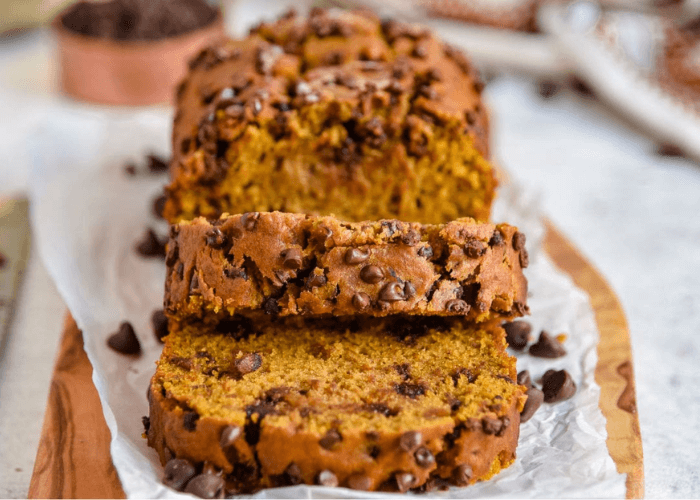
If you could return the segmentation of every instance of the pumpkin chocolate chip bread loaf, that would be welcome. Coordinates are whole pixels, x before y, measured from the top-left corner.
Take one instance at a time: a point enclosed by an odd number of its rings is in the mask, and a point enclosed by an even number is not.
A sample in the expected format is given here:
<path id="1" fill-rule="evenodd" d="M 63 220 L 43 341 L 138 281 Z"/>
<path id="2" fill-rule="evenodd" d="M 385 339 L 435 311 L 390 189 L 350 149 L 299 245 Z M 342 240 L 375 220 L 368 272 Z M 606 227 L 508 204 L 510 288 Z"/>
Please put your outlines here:
<path id="1" fill-rule="evenodd" d="M 228 41 L 206 50 L 192 61 L 189 74 L 179 88 L 173 135 L 173 155 L 164 214 L 170 222 L 202 216 L 214 219 L 223 214 L 274 210 L 325 215 L 333 214 L 350 221 L 390 218 L 437 224 L 465 216 L 488 221 L 496 183 L 495 172 L 488 160 L 488 118 L 480 96 L 483 85 L 464 55 L 438 41 L 428 31 L 396 22 L 381 22 L 369 13 L 315 10 L 307 20 L 290 15 L 273 24 L 262 24 L 245 40 Z"/>
<path id="2" fill-rule="evenodd" d="M 216 323 L 238 314 L 249 316 L 269 314 L 284 316 L 362 315 L 385 316 L 397 314 L 461 316 L 475 322 L 512 318 L 526 313 L 527 283 L 522 271 L 528 264 L 528 256 L 524 246 L 525 236 L 507 224 L 478 223 L 471 219 L 462 219 L 439 225 L 426 225 L 389 220 L 349 223 L 330 217 L 274 212 L 224 216 L 213 222 L 200 218 L 172 226 L 167 259 L 165 309 L 171 320 Z"/>
<path id="3" fill-rule="evenodd" d="M 165 468 L 165 484 L 201 495 L 202 484 L 219 494 L 254 491 L 260 488 L 304 483 L 346 487 L 363 490 L 422 490 L 449 485 L 465 486 L 492 476 L 513 462 L 526 388 L 516 383 L 515 359 L 507 354 L 504 331 L 496 326 L 472 327 L 461 318 L 354 318 L 344 323 L 336 319 L 314 320 L 296 318 L 260 321 L 241 318 L 224 333 L 204 330 L 190 325 L 170 332 L 149 389 L 150 419 L 147 442 L 156 449 Z"/>

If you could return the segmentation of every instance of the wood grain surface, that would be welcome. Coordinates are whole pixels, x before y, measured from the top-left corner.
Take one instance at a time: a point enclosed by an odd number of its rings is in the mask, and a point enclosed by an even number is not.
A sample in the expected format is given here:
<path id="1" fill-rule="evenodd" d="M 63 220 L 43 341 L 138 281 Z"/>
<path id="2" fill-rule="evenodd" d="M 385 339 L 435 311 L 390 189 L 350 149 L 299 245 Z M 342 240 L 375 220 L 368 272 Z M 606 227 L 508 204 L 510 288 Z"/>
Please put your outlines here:
<path id="1" fill-rule="evenodd" d="M 103 417 L 99 399 L 91 378 L 92 368 L 82 348 L 82 335 L 68 315 L 53 377 L 41 438 L 29 491 L 29 498 L 124 498 L 124 493 L 111 461 L 109 450 L 110 434 Z M 544 247 L 558 267 L 571 276 L 576 285 L 589 294 L 600 333 L 596 379 L 601 388 L 600 407 L 607 420 L 608 449 L 620 473 L 627 473 L 627 498 L 642 498 L 644 493 L 642 446 L 636 407 L 632 357 L 626 320 L 618 300 L 606 282 L 596 271 L 554 227 L 548 224 Z"/>

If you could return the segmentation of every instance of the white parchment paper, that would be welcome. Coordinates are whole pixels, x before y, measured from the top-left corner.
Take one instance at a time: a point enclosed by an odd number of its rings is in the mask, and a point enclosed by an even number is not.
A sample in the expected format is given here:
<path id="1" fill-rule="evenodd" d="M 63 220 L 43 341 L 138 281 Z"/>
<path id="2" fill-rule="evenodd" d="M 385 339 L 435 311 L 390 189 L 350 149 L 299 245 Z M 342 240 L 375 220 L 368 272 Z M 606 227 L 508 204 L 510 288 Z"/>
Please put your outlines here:
<path id="1" fill-rule="evenodd" d="M 145 259 L 136 254 L 133 248 L 149 225 L 164 234 L 167 228 L 151 214 L 151 204 L 166 180 L 164 176 L 125 176 L 122 166 L 129 160 L 140 162 L 148 151 L 168 155 L 171 116 L 162 110 L 126 114 L 67 110 L 45 124 L 31 147 L 34 155 L 31 185 L 32 218 L 42 258 L 84 336 L 85 349 L 93 367 L 93 378 L 101 399 L 105 418 L 112 434 L 111 456 L 128 498 L 177 498 L 186 496 L 161 485 L 162 469 L 155 452 L 145 444 L 141 419 L 148 411 L 145 393 L 161 348 L 152 332 L 150 321 L 151 312 L 162 307 L 165 265 L 161 259 Z M 599 389 L 594 380 L 598 333 L 587 296 L 573 285 L 568 276 L 556 270 L 538 245 L 543 232 L 535 196 L 511 185 L 501 187 L 493 219 L 518 225 L 527 235 L 532 262 L 527 271 L 534 334 L 544 328 L 553 334 L 566 333 L 567 356 L 553 361 L 518 355 L 518 370 L 529 369 L 535 381 L 549 368 L 567 368 L 579 387 L 573 399 L 553 405 L 544 404 L 530 421 L 522 425 L 517 462 L 490 481 L 433 495 L 446 498 L 625 497 L 625 476 L 617 473 L 606 447 L 605 421 L 598 407 Z M 258 492 L 257 498 L 373 498 L 395 496 L 319 487 L 298 486 Z M 106 340 L 124 320 L 132 322 L 144 350 L 138 359 L 121 355 L 107 347 Z"/>

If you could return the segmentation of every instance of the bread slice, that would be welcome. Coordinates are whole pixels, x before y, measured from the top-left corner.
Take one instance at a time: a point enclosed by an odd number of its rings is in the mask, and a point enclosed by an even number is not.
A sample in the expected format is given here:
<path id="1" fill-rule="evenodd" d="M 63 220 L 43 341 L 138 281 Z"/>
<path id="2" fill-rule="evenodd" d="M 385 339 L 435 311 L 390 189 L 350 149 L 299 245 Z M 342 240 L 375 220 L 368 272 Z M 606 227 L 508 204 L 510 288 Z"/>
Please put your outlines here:
<path id="1" fill-rule="evenodd" d="M 194 474 L 204 475 L 193 484 L 218 482 L 221 492 L 250 492 L 261 488 L 304 483 L 342 486 L 366 490 L 418 490 L 451 484 L 463 486 L 491 477 L 514 460 L 525 388 L 517 384 L 515 359 L 507 354 L 504 330 L 498 327 L 473 327 L 457 318 L 377 318 L 357 317 L 347 321 L 293 318 L 253 322 L 243 317 L 230 324 L 227 333 L 201 330 L 191 326 L 169 333 L 149 390 L 150 418 L 147 441 L 158 453 L 172 484 L 172 470 L 187 468 L 191 473 L 176 485 L 181 489 Z"/>
<path id="2" fill-rule="evenodd" d="M 522 271 L 528 262 L 524 235 L 508 224 L 477 223 L 471 219 L 462 219 L 441 225 L 426 225 L 389 220 L 347 223 L 336 218 L 274 212 L 224 216 L 215 222 L 200 218 L 173 226 L 168 247 L 165 302 L 166 312 L 173 320 L 218 323 L 238 314 L 251 316 L 268 314 L 284 316 L 362 315 L 383 316 L 399 314 L 435 316 L 458 316 L 477 322 L 512 318 L 527 313 L 527 283 Z"/>

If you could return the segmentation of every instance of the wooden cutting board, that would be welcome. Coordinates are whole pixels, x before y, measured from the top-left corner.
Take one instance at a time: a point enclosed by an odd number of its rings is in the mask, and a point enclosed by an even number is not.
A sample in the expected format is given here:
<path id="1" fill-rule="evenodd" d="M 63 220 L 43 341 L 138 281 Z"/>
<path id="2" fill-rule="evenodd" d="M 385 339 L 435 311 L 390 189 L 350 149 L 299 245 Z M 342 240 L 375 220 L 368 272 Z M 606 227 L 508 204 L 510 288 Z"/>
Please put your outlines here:
<path id="1" fill-rule="evenodd" d="M 69 314 L 66 319 L 63 336 L 53 376 L 41 438 L 28 494 L 29 498 L 124 498 L 124 493 L 110 458 L 109 445 L 111 436 L 104 420 L 98 395 L 91 378 L 92 368 L 83 349 L 82 336 Z M 620 473 L 627 473 L 627 498 L 642 498 L 644 493 L 642 444 L 637 413 L 632 359 L 626 319 L 617 298 L 603 278 L 553 226 L 548 224 L 545 245 L 546 250 L 556 265 L 569 275 L 578 286 L 588 293 L 594 310 L 600 334 L 596 380 L 601 388 L 600 407 L 607 420 L 607 447 Z"/>

